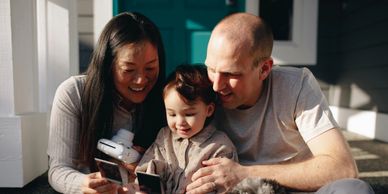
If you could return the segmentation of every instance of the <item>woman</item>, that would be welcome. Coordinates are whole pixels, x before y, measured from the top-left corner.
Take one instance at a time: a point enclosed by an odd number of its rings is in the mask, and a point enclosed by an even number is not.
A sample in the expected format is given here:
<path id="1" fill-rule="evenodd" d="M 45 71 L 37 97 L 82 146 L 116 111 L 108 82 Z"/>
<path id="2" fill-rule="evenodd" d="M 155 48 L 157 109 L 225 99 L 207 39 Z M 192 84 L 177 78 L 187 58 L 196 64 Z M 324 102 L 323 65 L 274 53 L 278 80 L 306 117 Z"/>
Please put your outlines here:
<path id="1" fill-rule="evenodd" d="M 48 153 L 49 157 L 49 183 L 56 190 L 63 193 L 116 193 L 116 185 L 110 183 L 98 173 L 94 159 L 95 157 L 104 158 L 101 152 L 96 149 L 98 140 L 102 138 L 110 139 L 119 129 L 125 129 L 135 133 L 134 144 L 139 151 L 144 150 L 153 142 L 159 129 L 165 125 L 164 112 L 161 92 L 163 83 L 165 60 L 164 51 L 159 30 L 149 19 L 139 13 L 122 13 L 109 21 L 102 32 L 92 56 L 91 62 L 85 75 L 73 76 L 62 83 L 57 89 L 51 113 Z"/>

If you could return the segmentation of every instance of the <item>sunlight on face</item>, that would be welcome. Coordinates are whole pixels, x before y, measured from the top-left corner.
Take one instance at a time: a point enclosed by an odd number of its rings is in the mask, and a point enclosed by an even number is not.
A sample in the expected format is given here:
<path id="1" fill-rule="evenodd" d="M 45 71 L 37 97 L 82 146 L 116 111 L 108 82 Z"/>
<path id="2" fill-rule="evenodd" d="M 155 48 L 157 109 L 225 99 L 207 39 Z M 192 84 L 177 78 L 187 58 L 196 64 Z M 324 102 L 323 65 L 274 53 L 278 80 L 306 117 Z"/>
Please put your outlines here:
<path id="1" fill-rule="evenodd" d="M 217 92 L 220 100 L 225 108 L 231 109 L 254 106 L 259 96 L 259 92 L 262 84 L 259 78 L 260 73 L 260 68 L 256 67 L 253 67 L 254 57 L 248 54 L 248 52 L 241 52 L 249 49 L 227 40 L 226 38 L 221 36 L 215 37 L 212 36 L 209 42 L 205 63 L 207 67 L 209 78 L 213 84 L 213 90 Z"/>
<path id="2" fill-rule="evenodd" d="M 159 72 L 159 65 L 158 52 L 156 47 L 149 42 L 147 40 L 146 42 L 134 43 L 125 45 L 118 49 L 117 53 L 115 57 L 113 68 L 113 78 L 115 87 L 118 92 L 123 98 L 127 103 L 139 103 L 143 102 L 147 95 L 151 90 L 155 84 L 157 80 Z"/>
<path id="3" fill-rule="evenodd" d="M 168 125 L 172 131 L 178 135 L 183 138 L 189 138 L 197 134 L 203 129 L 205 121 L 207 117 L 211 116 L 214 110 L 214 104 L 206 105 L 202 100 L 196 100 L 194 104 L 186 104 L 182 99 L 182 98 L 176 90 L 172 88 L 172 89 L 167 90 L 164 99 L 166 110 L 166 114 Z"/>

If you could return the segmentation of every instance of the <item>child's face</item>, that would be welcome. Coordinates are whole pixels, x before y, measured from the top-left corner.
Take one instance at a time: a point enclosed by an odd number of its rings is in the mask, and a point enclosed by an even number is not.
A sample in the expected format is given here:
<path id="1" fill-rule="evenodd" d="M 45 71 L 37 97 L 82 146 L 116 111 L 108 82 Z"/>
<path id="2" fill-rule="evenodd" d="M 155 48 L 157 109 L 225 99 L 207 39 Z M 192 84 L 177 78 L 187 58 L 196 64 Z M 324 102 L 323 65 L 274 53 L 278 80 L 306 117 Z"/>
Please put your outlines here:
<path id="1" fill-rule="evenodd" d="M 165 93 L 164 101 L 166 109 L 166 113 L 168 125 L 174 133 L 178 134 L 181 138 L 189 138 L 195 135 L 201 131 L 204 126 L 205 121 L 207 117 L 211 116 L 214 110 L 214 104 L 206 105 L 203 101 L 199 100 L 196 101 L 195 104 L 190 105 L 185 103 L 182 98 L 175 89 L 170 89 Z"/>

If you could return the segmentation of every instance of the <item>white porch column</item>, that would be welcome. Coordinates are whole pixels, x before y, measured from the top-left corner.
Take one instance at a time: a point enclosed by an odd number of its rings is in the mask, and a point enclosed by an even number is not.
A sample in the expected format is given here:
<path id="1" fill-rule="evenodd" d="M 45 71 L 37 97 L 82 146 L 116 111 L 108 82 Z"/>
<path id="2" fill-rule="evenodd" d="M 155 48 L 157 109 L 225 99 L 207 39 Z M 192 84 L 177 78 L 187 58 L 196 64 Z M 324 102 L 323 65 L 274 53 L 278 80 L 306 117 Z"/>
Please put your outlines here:
<path id="1" fill-rule="evenodd" d="M 46 171 L 48 167 L 46 150 L 47 146 L 49 112 L 56 87 L 62 81 L 71 75 L 78 73 L 78 56 L 76 12 L 75 0 L 68 1 L 64 0 L 60 1 L 36 0 L 27 1 L 23 0 L 0 0 L 0 130 L 0 187 L 22 187 Z M 48 22 L 48 13 L 56 11 L 51 4 L 60 4 L 62 9 L 67 10 L 67 14 L 63 14 Z M 51 41 L 48 37 L 58 38 Z M 51 28 L 56 23 L 56 29 Z"/>
<path id="2" fill-rule="evenodd" d="M 111 0 L 93 0 L 93 14 L 94 20 L 93 18 L 94 28 L 93 27 L 94 35 L 94 44 L 96 44 L 101 33 L 104 27 L 109 21 L 113 16 L 113 1 Z"/>

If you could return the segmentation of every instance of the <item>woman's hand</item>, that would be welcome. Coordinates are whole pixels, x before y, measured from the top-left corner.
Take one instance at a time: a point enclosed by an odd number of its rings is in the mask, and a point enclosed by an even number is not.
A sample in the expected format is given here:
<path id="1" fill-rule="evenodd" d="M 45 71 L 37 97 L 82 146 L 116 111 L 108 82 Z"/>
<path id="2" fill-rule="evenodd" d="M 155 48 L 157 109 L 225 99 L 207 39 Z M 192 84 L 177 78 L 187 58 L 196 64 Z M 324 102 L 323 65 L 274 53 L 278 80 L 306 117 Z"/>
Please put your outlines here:
<path id="1" fill-rule="evenodd" d="M 110 182 L 106 179 L 101 176 L 100 172 L 96 172 L 87 175 L 82 184 L 81 189 L 84 194 L 92 194 L 96 193 L 101 194 L 115 194 L 118 186 L 115 184 Z"/>
<path id="2" fill-rule="evenodd" d="M 124 186 L 119 188 L 118 190 L 118 194 L 144 194 L 139 191 L 139 187 L 138 184 L 134 183 L 128 183 L 128 184 Z"/>
<path id="3" fill-rule="evenodd" d="M 100 171 L 95 173 L 88 174 L 86 179 L 84 180 L 82 188 L 82 192 L 85 194 L 92 194 L 90 193 L 96 194 L 94 193 L 103 194 L 143 194 L 139 191 L 139 187 L 137 184 L 133 183 L 129 183 L 123 186 L 120 186 L 114 183 L 109 182 L 107 179 L 101 177 Z"/>
<path id="4" fill-rule="evenodd" d="M 231 189 L 243 179 L 247 176 L 245 175 L 243 166 L 232 160 L 225 158 L 213 158 L 202 162 L 204 166 L 194 173 L 192 177 L 193 182 L 188 185 L 186 189 L 187 193 L 194 194 L 214 192 L 219 193 L 223 193 Z"/>

